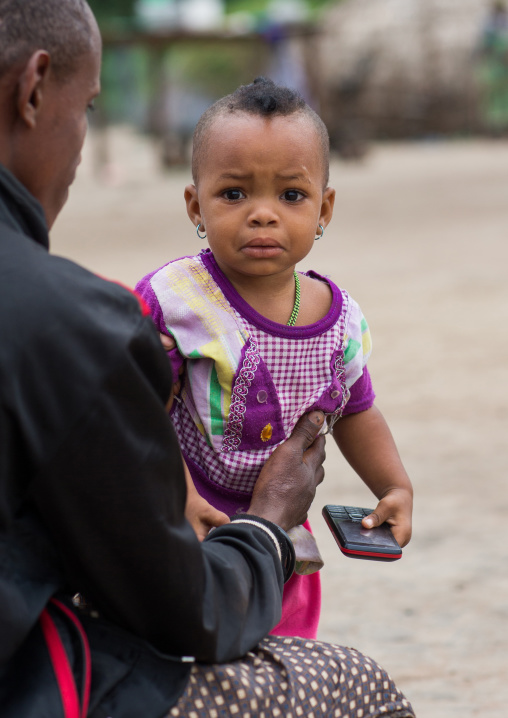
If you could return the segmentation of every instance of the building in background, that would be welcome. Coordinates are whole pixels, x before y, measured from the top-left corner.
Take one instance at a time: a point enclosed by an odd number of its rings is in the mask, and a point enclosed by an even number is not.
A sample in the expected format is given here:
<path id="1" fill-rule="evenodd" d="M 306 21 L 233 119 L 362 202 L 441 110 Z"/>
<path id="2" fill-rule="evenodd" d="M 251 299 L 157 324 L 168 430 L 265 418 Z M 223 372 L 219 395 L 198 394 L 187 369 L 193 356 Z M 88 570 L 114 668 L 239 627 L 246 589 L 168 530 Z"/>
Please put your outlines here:
<path id="1" fill-rule="evenodd" d="M 333 148 L 345 158 L 355 159 L 363 157 L 371 138 L 397 139 L 484 133 L 503 137 L 508 131 L 508 15 L 505 0 L 244 0 L 92 0 L 97 6 L 104 38 L 103 89 L 98 116 L 103 125 L 127 122 L 157 139 L 163 164 L 170 166 L 188 161 L 189 140 L 198 117 L 213 101 L 262 73 L 297 89 L 322 116 L 329 129 Z"/>
<path id="2" fill-rule="evenodd" d="M 487 114 L 484 110 L 486 99 L 486 84 L 482 79 L 482 65 L 485 76 L 486 52 L 484 39 L 492 4 L 489 0 L 343 0 L 324 12 L 320 24 L 323 34 L 321 43 L 324 95 L 326 102 L 324 113 L 335 145 L 359 142 L 366 137 L 402 138 L 488 131 Z M 498 39 L 497 60 L 491 62 L 490 71 L 506 89 L 508 55 L 502 41 Z M 504 60 L 504 70 L 499 69 L 501 56 Z"/>
<path id="3" fill-rule="evenodd" d="M 170 166 L 188 161 L 189 142 L 195 125 L 201 114 L 213 101 L 260 75 L 265 75 L 299 90 L 312 105 L 319 109 L 319 77 L 315 39 L 320 31 L 310 19 L 310 7 L 305 0 L 266 0 L 261 10 L 254 10 L 256 2 L 234 3 L 243 10 L 227 13 L 227 0 L 128 0 L 132 7 L 128 16 L 109 15 L 100 22 L 104 41 L 102 91 L 95 123 L 102 126 L 102 135 L 106 138 L 108 124 L 132 124 L 158 140 L 163 165 Z M 107 142 L 103 141 L 102 155 L 107 163 Z M 121 0 L 114 0 L 116 8 Z"/>

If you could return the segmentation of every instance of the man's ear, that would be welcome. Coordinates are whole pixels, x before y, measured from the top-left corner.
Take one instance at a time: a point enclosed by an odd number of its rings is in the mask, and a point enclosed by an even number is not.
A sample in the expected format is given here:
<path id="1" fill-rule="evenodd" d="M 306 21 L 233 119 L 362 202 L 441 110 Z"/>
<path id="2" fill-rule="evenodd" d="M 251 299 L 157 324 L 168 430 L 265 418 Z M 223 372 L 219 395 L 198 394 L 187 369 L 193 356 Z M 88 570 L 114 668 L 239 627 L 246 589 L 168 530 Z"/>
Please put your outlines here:
<path id="1" fill-rule="evenodd" d="M 201 230 L 204 231 L 203 223 L 203 219 L 201 215 L 197 188 L 192 184 L 186 186 L 184 194 L 188 215 L 191 221 L 196 227 L 201 223 Z"/>
<path id="2" fill-rule="evenodd" d="M 21 75 L 18 83 L 17 106 L 18 116 L 28 127 L 32 129 L 36 126 L 38 114 L 41 108 L 49 70 L 50 66 L 50 56 L 45 50 L 38 50 L 29 59 Z"/>
<path id="3" fill-rule="evenodd" d="M 323 196 L 319 224 L 321 224 L 324 228 L 328 225 L 332 218 L 336 192 L 334 188 L 329 187 L 324 191 Z"/>

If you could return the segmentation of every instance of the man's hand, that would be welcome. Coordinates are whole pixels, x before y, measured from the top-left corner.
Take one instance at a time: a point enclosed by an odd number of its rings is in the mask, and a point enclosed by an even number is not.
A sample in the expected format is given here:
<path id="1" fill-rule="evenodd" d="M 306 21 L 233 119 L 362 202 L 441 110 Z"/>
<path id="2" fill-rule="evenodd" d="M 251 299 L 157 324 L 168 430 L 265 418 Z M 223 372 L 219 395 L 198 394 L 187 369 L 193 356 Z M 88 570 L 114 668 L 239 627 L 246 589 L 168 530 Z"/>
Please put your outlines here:
<path id="1" fill-rule="evenodd" d="M 301 417 L 289 439 L 277 447 L 264 466 L 255 485 L 248 513 L 267 519 L 287 530 L 304 522 L 307 517 L 307 512 L 314 498 L 316 488 L 324 478 L 325 440 L 323 436 L 318 436 L 324 422 L 324 413 L 315 411 Z"/>

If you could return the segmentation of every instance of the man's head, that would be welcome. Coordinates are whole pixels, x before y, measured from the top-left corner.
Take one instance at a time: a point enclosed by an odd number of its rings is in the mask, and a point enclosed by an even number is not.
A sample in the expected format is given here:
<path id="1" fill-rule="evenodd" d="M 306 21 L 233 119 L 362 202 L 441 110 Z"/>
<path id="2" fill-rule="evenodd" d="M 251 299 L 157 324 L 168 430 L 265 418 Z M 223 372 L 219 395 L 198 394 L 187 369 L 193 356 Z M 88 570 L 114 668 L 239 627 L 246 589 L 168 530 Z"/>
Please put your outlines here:
<path id="1" fill-rule="evenodd" d="M 243 113 L 267 118 L 280 117 L 287 117 L 299 115 L 308 120 L 311 131 L 315 131 L 320 147 L 322 158 L 323 180 L 323 188 L 327 186 L 329 178 L 329 137 L 326 127 L 320 117 L 312 110 L 299 93 L 289 88 L 277 85 L 271 80 L 259 76 L 249 85 L 240 86 L 235 92 L 220 99 L 207 109 L 200 119 L 194 131 L 193 144 L 192 171 L 194 183 L 198 186 L 200 162 L 207 150 L 207 136 L 212 125 L 224 118 Z"/>
<path id="2" fill-rule="evenodd" d="M 85 0 L 0 0 L 0 77 L 17 64 L 25 64 L 36 50 L 45 49 L 51 56 L 53 72 L 62 79 L 76 71 L 81 56 L 91 50 L 92 46 L 91 30 L 92 26 L 90 10 Z"/>
<path id="3" fill-rule="evenodd" d="M 83 0 L 0 0 L 0 162 L 11 171 L 42 204 L 50 227 L 66 200 L 69 186 L 74 178 L 87 128 L 86 112 L 100 88 L 99 81 L 101 46 L 99 31 L 88 4 Z"/>

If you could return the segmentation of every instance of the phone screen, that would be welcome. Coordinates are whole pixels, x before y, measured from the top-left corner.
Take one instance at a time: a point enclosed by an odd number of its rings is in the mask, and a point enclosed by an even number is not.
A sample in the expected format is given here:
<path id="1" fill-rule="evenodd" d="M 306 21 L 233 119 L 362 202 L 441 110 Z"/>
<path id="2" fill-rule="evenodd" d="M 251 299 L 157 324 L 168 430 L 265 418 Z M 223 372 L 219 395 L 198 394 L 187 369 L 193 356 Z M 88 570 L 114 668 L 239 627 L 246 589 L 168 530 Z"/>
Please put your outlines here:
<path id="1" fill-rule="evenodd" d="M 365 529 L 361 522 L 351 521 L 339 521 L 336 524 L 339 531 L 342 532 L 346 544 L 352 543 L 360 545 L 366 545 L 381 548 L 393 548 L 398 546 L 388 526 L 383 525 L 374 529 Z"/>

